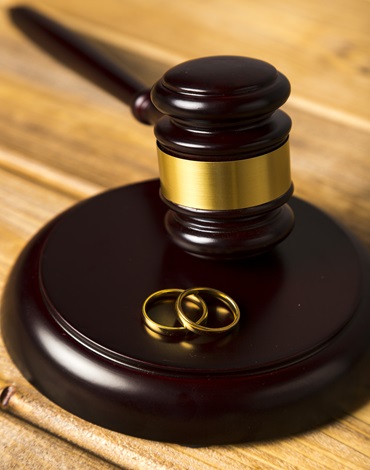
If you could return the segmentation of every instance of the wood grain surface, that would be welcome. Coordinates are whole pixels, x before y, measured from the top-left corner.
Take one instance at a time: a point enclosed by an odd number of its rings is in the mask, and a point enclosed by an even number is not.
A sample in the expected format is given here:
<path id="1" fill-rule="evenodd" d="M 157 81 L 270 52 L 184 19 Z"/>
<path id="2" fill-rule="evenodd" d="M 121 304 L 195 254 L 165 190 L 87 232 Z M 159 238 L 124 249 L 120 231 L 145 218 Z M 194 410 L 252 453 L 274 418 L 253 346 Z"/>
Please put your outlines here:
<path id="1" fill-rule="evenodd" d="M 236 54 L 268 60 L 288 77 L 292 85 L 292 96 L 284 108 L 293 119 L 291 147 L 295 193 L 330 213 L 347 226 L 370 248 L 370 35 L 370 3 L 366 0 L 288 0 L 281 2 L 270 0 L 184 0 L 180 2 L 165 0 L 50 0 L 30 3 L 82 32 L 149 86 L 170 67 L 183 60 L 207 55 Z M 9 21 L 6 10 L 16 2 L 0 0 L 0 288 L 21 249 L 35 232 L 54 216 L 77 201 L 109 188 L 158 176 L 153 128 L 136 123 L 126 107 L 49 57 L 28 41 Z M 343 419 L 317 430 L 277 442 L 196 449 L 141 440 L 101 429 L 69 414 L 47 400 L 31 387 L 12 364 L 1 341 L 0 346 L 0 387 L 3 391 L 0 417 L 1 469 L 68 469 L 72 468 L 185 469 L 370 469 L 370 403 Z"/>

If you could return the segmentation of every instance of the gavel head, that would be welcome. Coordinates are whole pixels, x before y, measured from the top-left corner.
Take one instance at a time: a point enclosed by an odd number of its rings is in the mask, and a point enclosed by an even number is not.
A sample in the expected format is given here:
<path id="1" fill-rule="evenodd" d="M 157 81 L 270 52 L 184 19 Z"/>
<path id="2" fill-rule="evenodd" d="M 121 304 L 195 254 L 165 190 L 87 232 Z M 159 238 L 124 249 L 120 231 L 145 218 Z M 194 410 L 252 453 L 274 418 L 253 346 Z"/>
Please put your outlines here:
<path id="1" fill-rule="evenodd" d="M 294 222 L 293 212 L 286 203 L 292 194 L 293 188 L 291 180 L 288 138 L 292 120 L 279 108 L 289 97 L 290 85 L 286 77 L 269 64 L 259 60 L 236 56 L 215 56 L 188 61 L 169 70 L 153 87 L 151 97 L 154 104 L 164 115 L 156 124 L 155 131 L 158 144 L 159 169 L 161 185 L 161 196 L 169 208 L 165 221 L 166 228 L 175 243 L 189 253 L 206 258 L 229 259 L 251 256 L 267 251 L 283 240 L 292 230 Z"/>

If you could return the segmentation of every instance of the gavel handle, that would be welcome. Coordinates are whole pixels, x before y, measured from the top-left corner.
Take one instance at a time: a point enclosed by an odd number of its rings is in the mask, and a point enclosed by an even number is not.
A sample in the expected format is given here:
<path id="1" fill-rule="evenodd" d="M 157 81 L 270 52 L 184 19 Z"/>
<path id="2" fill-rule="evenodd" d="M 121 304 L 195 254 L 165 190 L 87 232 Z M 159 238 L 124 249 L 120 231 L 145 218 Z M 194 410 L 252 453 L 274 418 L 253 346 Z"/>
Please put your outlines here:
<path id="1" fill-rule="evenodd" d="M 129 106 L 137 120 L 146 124 L 154 124 L 162 115 L 153 105 L 150 98 L 150 90 L 142 83 L 124 71 L 112 61 L 81 36 L 33 8 L 24 6 L 18 6 L 10 9 L 10 17 L 13 22 L 22 32 L 42 49 L 59 61 L 94 83 Z"/>

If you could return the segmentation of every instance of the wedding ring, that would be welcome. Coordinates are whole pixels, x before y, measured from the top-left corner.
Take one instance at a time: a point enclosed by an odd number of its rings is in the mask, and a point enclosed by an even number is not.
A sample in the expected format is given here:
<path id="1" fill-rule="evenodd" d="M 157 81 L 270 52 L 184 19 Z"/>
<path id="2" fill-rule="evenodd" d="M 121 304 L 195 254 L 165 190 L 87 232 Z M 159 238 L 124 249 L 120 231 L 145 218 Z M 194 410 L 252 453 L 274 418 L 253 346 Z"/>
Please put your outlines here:
<path id="1" fill-rule="evenodd" d="M 149 316 L 148 312 L 155 303 L 163 303 L 173 298 L 174 310 L 174 315 L 176 319 L 175 303 L 179 296 L 184 292 L 183 289 L 164 289 L 151 294 L 145 301 L 142 308 L 142 313 L 144 321 L 148 328 L 157 333 L 163 335 L 171 336 L 184 335 L 189 333 L 189 329 L 184 326 L 168 326 L 157 322 Z M 190 301 L 199 307 L 201 314 L 200 318 L 193 324 L 200 325 L 207 318 L 208 312 L 207 306 L 203 299 L 195 294 L 193 296 L 190 292 L 187 297 L 191 296 Z"/>
<path id="2" fill-rule="evenodd" d="M 185 328 L 196 334 L 221 334 L 234 328 L 239 321 L 240 317 L 240 309 L 234 300 L 223 292 L 215 289 L 204 287 L 197 287 L 183 291 L 177 298 L 175 306 L 179 320 Z M 197 294 L 204 293 L 209 295 L 222 303 L 228 307 L 228 311 L 232 313 L 234 319 L 228 324 L 221 327 L 210 327 L 202 325 L 200 321 L 194 323 L 185 313 L 183 307 L 183 303 L 188 296 L 197 296 L 197 298 L 202 298 Z"/>

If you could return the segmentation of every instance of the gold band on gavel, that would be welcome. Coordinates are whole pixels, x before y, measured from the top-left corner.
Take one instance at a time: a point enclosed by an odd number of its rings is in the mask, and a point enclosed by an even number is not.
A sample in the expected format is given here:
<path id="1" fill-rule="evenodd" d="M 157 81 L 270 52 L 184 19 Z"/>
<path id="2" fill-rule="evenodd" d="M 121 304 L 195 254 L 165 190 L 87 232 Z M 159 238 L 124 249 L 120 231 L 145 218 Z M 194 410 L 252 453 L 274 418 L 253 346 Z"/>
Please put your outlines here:
<path id="1" fill-rule="evenodd" d="M 289 190 L 291 183 L 289 145 L 289 140 L 284 145 L 269 153 L 251 158 L 231 161 L 199 161 L 182 159 L 167 154 L 158 149 L 159 169 L 162 195 L 171 202 L 186 207 L 204 210 L 229 210 L 253 207 L 269 202 L 280 197 Z"/>

